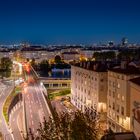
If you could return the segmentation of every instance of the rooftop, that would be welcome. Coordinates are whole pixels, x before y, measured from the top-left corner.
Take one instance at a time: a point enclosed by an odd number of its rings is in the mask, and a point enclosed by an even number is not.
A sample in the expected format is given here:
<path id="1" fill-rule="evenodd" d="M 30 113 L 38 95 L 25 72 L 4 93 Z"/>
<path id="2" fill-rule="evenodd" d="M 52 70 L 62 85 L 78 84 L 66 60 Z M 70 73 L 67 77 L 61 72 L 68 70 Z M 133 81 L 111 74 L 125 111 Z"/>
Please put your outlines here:
<path id="1" fill-rule="evenodd" d="M 117 65 L 118 64 L 116 64 L 113 62 L 108 61 L 110 62 L 106 61 L 107 62 L 96 61 L 84 61 L 86 62 L 82 62 L 73 64 L 75 66 L 89 70 L 95 71 L 98 72 L 107 72 L 108 69 L 113 67 Z"/>
<path id="2" fill-rule="evenodd" d="M 140 85 L 140 77 L 132 79 L 130 81 L 137 85 Z"/>
<path id="3" fill-rule="evenodd" d="M 77 52 L 64 52 L 61 54 L 69 54 L 67 55 L 72 54 L 80 54 Z"/>
<path id="4" fill-rule="evenodd" d="M 140 69 L 133 66 L 127 66 L 126 68 L 122 68 L 120 67 L 109 69 L 109 71 L 110 71 L 123 74 L 127 75 L 140 74 Z"/>
<path id="5" fill-rule="evenodd" d="M 106 135 L 101 138 L 101 140 L 137 140 L 133 132 L 125 132 L 123 133 L 115 133 Z"/>

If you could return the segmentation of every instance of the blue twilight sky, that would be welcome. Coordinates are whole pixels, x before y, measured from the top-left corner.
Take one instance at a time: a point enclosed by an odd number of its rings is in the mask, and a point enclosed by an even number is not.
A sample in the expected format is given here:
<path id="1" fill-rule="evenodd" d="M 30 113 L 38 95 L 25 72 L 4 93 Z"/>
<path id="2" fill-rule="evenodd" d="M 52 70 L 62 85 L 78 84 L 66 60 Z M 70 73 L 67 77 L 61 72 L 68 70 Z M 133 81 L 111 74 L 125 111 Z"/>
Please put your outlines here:
<path id="1" fill-rule="evenodd" d="M 140 0 L 0 0 L 0 43 L 10 43 L 24 41 L 28 41 L 34 43 L 58 44 L 73 43 L 92 44 L 90 43 L 106 42 L 109 40 L 113 40 L 118 43 L 122 37 L 127 37 L 130 42 L 140 42 Z"/>

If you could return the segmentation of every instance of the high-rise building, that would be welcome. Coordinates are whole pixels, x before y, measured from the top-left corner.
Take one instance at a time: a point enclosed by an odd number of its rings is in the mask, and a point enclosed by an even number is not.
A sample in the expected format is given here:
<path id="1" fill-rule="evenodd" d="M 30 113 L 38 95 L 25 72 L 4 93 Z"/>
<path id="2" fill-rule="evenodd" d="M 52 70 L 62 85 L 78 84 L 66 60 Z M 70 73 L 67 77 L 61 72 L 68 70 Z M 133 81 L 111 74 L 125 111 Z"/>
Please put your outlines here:
<path id="1" fill-rule="evenodd" d="M 122 40 L 121 44 L 122 46 L 126 46 L 128 43 L 128 39 L 124 37 L 125 38 L 122 38 L 121 42 Z"/>

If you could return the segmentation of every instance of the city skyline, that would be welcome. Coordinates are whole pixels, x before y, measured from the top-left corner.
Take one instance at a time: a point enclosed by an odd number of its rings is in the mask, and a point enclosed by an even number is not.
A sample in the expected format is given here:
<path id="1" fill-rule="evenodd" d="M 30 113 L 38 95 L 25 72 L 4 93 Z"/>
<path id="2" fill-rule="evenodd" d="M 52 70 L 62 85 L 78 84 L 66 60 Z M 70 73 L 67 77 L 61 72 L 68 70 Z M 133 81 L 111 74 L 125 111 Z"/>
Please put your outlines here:
<path id="1" fill-rule="evenodd" d="M 100 0 L 99 1 L 95 0 L 81 0 L 83 1 L 77 0 L 76 2 L 73 0 L 63 1 L 65 0 L 56 1 L 40 0 L 25 0 L 20 1 L 16 0 L 10 1 L 11 0 L 0 1 L 0 16 L 1 20 L 0 25 L 0 43 L 18 43 L 24 41 L 32 43 L 55 44 L 79 44 L 77 43 L 85 44 L 89 44 L 102 42 L 105 43 L 108 41 L 112 40 L 117 43 L 119 43 L 122 37 L 127 37 L 130 43 L 140 43 L 139 39 L 140 37 L 140 30 L 139 26 L 140 22 L 140 11 L 138 7 L 140 3 L 138 0 L 130 1 L 123 1 L 119 0 L 115 1 L 108 0 L 104 1 Z"/>

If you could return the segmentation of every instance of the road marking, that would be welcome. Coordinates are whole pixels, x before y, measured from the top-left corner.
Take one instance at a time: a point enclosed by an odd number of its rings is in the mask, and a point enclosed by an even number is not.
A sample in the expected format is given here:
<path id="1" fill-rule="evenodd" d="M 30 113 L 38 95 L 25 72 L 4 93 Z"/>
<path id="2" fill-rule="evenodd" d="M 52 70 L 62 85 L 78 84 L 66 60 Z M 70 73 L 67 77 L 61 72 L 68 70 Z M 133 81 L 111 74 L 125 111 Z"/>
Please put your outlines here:
<path id="1" fill-rule="evenodd" d="M 34 125 L 34 122 L 32 120 L 32 125 Z"/>

